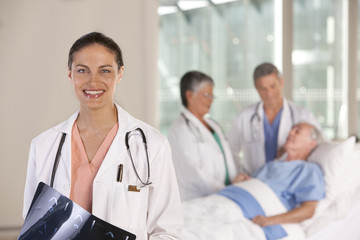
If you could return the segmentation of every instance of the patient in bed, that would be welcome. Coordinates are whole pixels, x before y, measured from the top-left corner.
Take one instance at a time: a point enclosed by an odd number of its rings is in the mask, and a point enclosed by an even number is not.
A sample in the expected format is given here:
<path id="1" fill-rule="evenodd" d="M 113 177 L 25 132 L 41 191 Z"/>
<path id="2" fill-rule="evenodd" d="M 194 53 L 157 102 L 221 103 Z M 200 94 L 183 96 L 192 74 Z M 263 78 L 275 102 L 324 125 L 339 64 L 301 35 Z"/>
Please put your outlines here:
<path id="1" fill-rule="evenodd" d="M 291 223 L 298 223 L 312 217 L 315 211 L 318 201 L 325 197 L 325 190 L 323 176 L 321 169 L 317 164 L 306 161 L 312 151 L 317 145 L 321 138 L 321 135 L 316 128 L 309 124 L 305 123 L 299 123 L 293 127 L 284 146 L 285 153 L 280 159 L 268 163 L 258 171 L 253 174 L 253 177 L 261 181 L 271 188 L 285 207 L 288 212 L 272 216 L 264 216 L 261 211 L 261 207 L 257 203 L 250 193 L 240 187 L 233 185 L 219 192 L 220 195 L 225 196 L 237 203 L 243 211 L 245 216 L 262 227 L 278 224 Z M 252 178 L 245 174 L 241 176 L 243 182 Z"/>
<path id="2" fill-rule="evenodd" d="M 207 219 L 205 225 L 210 226 L 210 221 L 222 221 L 222 217 L 233 219 L 225 224 L 229 232 L 236 232 L 234 239 L 239 239 L 239 234 L 243 234 L 246 230 L 252 237 L 257 230 L 248 230 L 253 227 L 241 220 L 236 212 L 238 208 L 241 209 L 242 218 L 246 218 L 253 222 L 253 226 L 259 226 L 260 234 L 266 239 L 279 239 L 290 234 L 295 235 L 288 226 L 294 227 L 294 223 L 298 223 L 312 217 L 315 212 L 318 201 L 325 197 L 325 189 L 323 175 L 320 168 L 317 164 L 307 161 L 310 154 L 321 140 L 321 134 L 316 128 L 309 124 L 305 123 L 299 123 L 293 127 L 284 146 L 285 150 L 285 154 L 280 158 L 275 161 L 271 161 L 251 176 L 241 175 L 239 183 L 225 188 L 212 197 L 203 198 L 198 201 L 205 208 L 212 209 L 210 213 L 206 217 Z M 192 219 L 194 214 L 189 213 L 185 220 L 194 223 L 198 221 L 197 229 L 202 228 L 200 221 Z M 194 205 L 198 205 L 195 201 L 191 203 L 184 204 L 184 211 L 188 210 L 195 211 Z M 184 231 L 186 239 L 190 239 L 194 227 L 190 226 Z M 215 216 L 218 210 L 213 207 L 223 208 L 221 215 Z M 239 221 L 245 224 L 241 231 L 238 231 L 239 227 Z M 253 238 L 247 237 L 243 239 L 264 239 L 258 236 Z M 232 202 L 231 208 L 226 200 L 228 198 Z M 206 239 L 197 234 L 197 239 Z M 221 197 L 226 197 L 223 201 Z"/>

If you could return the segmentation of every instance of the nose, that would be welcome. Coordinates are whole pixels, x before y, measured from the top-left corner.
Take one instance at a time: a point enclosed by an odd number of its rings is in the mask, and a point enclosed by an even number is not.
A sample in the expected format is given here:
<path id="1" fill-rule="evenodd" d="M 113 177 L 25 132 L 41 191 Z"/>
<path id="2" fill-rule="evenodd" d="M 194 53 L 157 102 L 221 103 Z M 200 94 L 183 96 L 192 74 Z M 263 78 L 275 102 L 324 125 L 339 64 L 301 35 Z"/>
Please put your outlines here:
<path id="1" fill-rule="evenodd" d="M 92 73 L 91 75 L 90 73 L 89 80 L 90 84 L 96 84 L 99 80 L 99 78 L 96 73 Z"/>
<path id="2" fill-rule="evenodd" d="M 272 96 L 273 94 L 273 93 L 272 89 L 268 88 L 267 90 L 266 88 L 266 95 L 268 96 Z"/>
<path id="3" fill-rule="evenodd" d="M 206 97 L 207 101 L 208 99 L 211 104 L 214 98 L 213 94 L 209 94 L 209 95 L 210 96 Z"/>
<path id="4" fill-rule="evenodd" d="M 295 131 L 295 129 L 294 128 L 290 130 L 289 135 L 290 136 L 294 135 Z"/>

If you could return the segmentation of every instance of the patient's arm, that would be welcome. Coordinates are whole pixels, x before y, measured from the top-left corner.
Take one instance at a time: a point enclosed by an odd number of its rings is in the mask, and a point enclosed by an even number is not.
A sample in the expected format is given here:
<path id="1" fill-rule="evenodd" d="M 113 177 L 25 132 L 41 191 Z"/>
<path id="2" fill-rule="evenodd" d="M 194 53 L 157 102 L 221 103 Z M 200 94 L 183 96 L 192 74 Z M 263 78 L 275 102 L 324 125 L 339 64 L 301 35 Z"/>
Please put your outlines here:
<path id="1" fill-rule="evenodd" d="M 285 213 L 268 217 L 262 216 L 257 216 L 252 219 L 252 221 L 256 224 L 260 225 L 261 227 L 265 227 L 271 225 L 289 223 L 298 223 L 310 218 L 314 215 L 315 211 L 318 201 L 308 201 L 304 202 L 298 207 Z"/>

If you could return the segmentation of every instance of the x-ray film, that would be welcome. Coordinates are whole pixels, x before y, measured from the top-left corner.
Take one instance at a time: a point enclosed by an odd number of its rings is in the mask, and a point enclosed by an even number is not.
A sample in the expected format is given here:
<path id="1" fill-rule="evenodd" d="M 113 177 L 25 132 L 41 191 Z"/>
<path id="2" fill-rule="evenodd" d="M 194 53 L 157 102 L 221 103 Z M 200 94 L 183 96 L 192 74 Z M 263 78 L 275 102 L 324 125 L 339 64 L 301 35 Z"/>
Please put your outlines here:
<path id="1" fill-rule="evenodd" d="M 54 189 L 42 182 L 38 186 L 22 228 L 18 240 L 86 240 L 114 240 L 132 240 L 137 239 L 135 235 L 108 223 L 91 214 L 69 199 Z"/>

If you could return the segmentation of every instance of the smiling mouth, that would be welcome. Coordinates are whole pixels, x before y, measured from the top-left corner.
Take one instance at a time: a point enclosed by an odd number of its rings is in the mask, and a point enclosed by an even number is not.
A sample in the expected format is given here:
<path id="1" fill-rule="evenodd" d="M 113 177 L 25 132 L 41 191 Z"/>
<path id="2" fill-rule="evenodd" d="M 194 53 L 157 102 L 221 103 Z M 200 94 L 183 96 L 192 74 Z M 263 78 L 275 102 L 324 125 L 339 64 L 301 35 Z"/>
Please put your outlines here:
<path id="1" fill-rule="evenodd" d="M 105 91 L 103 90 L 83 90 L 84 93 L 86 97 L 93 98 L 97 98 L 101 96 L 102 96 Z"/>

